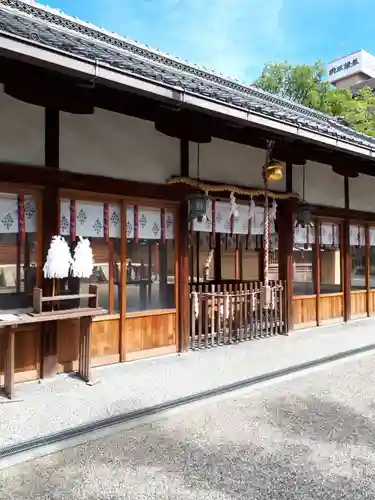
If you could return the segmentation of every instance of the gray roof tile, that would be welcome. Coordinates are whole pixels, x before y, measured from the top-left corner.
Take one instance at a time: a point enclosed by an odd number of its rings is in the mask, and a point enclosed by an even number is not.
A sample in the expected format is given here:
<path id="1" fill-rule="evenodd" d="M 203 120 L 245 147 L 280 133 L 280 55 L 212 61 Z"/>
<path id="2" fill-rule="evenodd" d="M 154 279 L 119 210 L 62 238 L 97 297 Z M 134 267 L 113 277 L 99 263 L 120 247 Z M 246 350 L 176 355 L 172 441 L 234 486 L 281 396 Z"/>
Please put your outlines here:
<path id="1" fill-rule="evenodd" d="M 304 129 L 321 132 L 331 137 L 340 138 L 353 144 L 371 149 L 375 149 L 375 139 L 355 131 L 343 125 L 340 120 L 250 86 L 201 68 L 109 32 L 103 29 L 68 16 L 59 10 L 46 7 L 31 1 L 15 0 L 1 0 L 0 11 L 0 31 L 40 43 L 50 48 L 62 50 L 72 55 L 76 55 L 107 64 L 125 72 L 147 77 L 156 81 L 174 85 L 195 94 L 215 99 L 226 104 L 253 111 L 288 123 L 292 123 Z"/>

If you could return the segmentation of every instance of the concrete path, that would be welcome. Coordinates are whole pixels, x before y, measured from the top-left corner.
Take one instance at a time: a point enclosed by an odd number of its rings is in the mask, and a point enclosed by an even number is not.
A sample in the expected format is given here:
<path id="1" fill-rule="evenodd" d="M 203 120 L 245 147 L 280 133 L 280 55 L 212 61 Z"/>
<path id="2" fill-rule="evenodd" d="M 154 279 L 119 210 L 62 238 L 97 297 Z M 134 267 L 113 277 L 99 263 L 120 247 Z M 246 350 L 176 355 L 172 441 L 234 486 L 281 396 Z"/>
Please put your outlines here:
<path id="1" fill-rule="evenodd" d="M 375 360 L 374 355 L 361 358 L 351 358 L 340 364 L 327 366 L 318 372 L 233 396 L 198 407 L 193 407 L 146 425 L 140 426 L 48 456 L 0 472 L 0 497 L 16 500 L 51 500 L 63 498 L 74 500 L 156 500 L 161 499 L 218 500 L 373 500 L 375 496 L 375 388 L 373 382 Z"/>
<path id="2" fill-rule="evenodd" d="M 131 363 L 114 365 L 93 370 L 95 376 L 100 377 L 100 383 L 91 387 L 71 376 L 61 375 L 51 380 L 17 385 L 17 392 L 22 401 L 0 405 L 0 448 L 69 428 L 154 405 L 249 378 L 342 352 L 375 344 L 375 319 L 367 319 L 347 324 L 313 329 L 278 337 L 208 350 Z"/>

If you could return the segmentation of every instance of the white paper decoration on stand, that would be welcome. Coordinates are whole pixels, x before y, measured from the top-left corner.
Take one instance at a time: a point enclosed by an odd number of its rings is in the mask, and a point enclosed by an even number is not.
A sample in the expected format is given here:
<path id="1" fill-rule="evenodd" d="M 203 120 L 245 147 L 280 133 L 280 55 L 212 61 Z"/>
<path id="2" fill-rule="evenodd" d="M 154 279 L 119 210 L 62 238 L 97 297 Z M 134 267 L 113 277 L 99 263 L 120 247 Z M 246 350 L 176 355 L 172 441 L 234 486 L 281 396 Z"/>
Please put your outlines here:
<path id="1" fill-rule="evenodd" d="M 78 243 L 75 248 L 73 260 L 72 265 L 72 276 L 79 278 L 88 278 L 92 275 L 94 263 L 93 258 L 93 254 L 92 249 L 90 245 L 90 241 L 86 238 L 80 238 Z"/>
<path id="2" fill-rule="evenodd" d="M 44 277 L 54 279 L 62 279 L 68 277 L 70 270 L 72 262 L 72 258 L 70 252 L 69 246 L 63 237 L 59 236 L 54 236 L 52 239 L 45 263 L 43 269 Z"/>

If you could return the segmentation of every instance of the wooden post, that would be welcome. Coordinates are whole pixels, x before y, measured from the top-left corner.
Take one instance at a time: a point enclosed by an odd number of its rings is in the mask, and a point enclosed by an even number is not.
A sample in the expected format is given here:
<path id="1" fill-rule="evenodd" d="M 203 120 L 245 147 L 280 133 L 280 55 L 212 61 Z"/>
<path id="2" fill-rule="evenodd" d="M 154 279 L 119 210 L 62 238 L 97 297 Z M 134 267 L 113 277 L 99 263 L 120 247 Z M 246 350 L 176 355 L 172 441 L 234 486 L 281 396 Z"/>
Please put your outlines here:
<path id="1" fill-rule="evenodd" d="M 340 239 L 340 243 L 342 244 L 342 269 L 341 273 L 344 304 L 344 312 L 343 310 L 344 321 L 347 322 L 351 317 L 351 261 L 349 241 L 349 222 L 346 217 L 340 226 L 340 228 L 342 235 Z"/>
<path id="2" fill-rule="evenodd" d="M 184 352 L 189 351 L 190 322 L 189 277 L 189 252 L 188 205 L 187 201 L 183 201 L 180 206 L 179 213 L 178 233 L 176 236 L 178 243 L 177 248 L 179 249 L 178 270 L 178 280 L 177 284 L 178 290 L 178 309 L 179 351 Z M 180 172 L 182 176 L 189 176 L 189 141 L 181 138 L 180 149 Z"/>
<path id="3" fill-rule="evenodd" d="M 91 341 L 92 319 L 91 315 L 88 317 L 82 317 L 80 320 L 80 328 L 79 351 L 79 367 L 78 372 L 80 376 L 86 383 L 90 383 L 91 379 Z"/>
<path id="4" fill-rule="evenodd" d="M 57 177 L 54 182 L 49 184 L 43 191 L 43 258 L 45 259 L 48 251 L 52 236 L 59 233 L 59 191 Z M 55 375 L 58 370 L 57 335 L 57 322 L 47 322 L 42 325 L 41 367 L 41 378 Z M 46 168 L 57 171 L 59 168 L 59 111 L 45 108 L 45 164 Z M 52 280 L 46 279 L 42 280 L 43 295 L 48 296 L 52 296 Z"/>
<path id="5" fill-rule="evenodd" d="M 15 331 L 16 325 L 12 326 L 6 327 L 4 332 L 5 338 L 4 366 L 4 392 L 6 396 L 11 400 L 14 396 L 14 383 L 15 361 Z"/>
<path id="6" fill-rule="evenodd" d="M 293 326 L 292 313 L 293 285 L 293 256 L 294 224 L 293 207 L 292 202 L 287 200 L 278 202 L 278 214 L 277 221 L 279 257 L 279 279 L 285 282 L 286 289 L 284 290 L 286 310 L 283 312 L 286 319 L 286 324 L 285 333 L 289 332 Z M 289 161 L 286 165 L 286 189 L 289 193 L 293 191 L 293 164 Z"/>
<path id="7" fill-rule="evenodd" d="M 366 224 L 365 229 L 365 275 L 366 297 L 366 310 L 368 318 L 371 314 L 370 307 L 370 228 L 368 224 Z"/>
<path id="8" fill-rule="evenodd" d="M 286 320 L 286 325 L 285 332 L 287 333 L 293 328 L 292 313 L 293 283 L 293 240 L 294 236 L 293 231 L 293 208 L 290 202 L 286 201 L 279 204 L 278 211 L 279 209 L 278 226 L 279 242 L 278 246 L 279 250 L 278 254 L 279 260 L 279 280 L 285 281 L 285 288 L 284 292 L 285 296 L 286 311 L 284 313 Z"/>
<path id="9" fill-rule="evenodd" d="M 321 265 L 321 237 L 320 239 L 321 233 L 320 228 L 321 222 L 317 217 L 314 221 L 315 233 L 315 246 L 314 259 L 315 275 L 315 279 L 314 286 L 315 284 L 316 306 L 316 316 L 317 326 L 320 326 L 320 299 L 321 277 L 320 267 Z"/>
<path id="10" fill-rule="evenodd" d="M 351 257 L 350 252 L 349 229 L 349 177 L 345 175 L 344 180 L 345 208 L 345 217 L 343 222 L 340 227 L 342 234 L 342 238 L 340 238 L 340 242 L 342 242 L 342 270 L 341 274 L 343 286 L 344 309 L 343 313 L 346 323 L 351 317 Z"/>
<path id="11" fill-rule="evenodd" d="M 179 343 L 180 351 L 185 353 L 189 348 L 190 325 L 189 316 L 189 254 L 188 241 L 189 237 L 188 230 L 188 207 L 186 202 L 183 202 L 180 207 L 179 228 L 179 232 L 178 236 L 179 242 L 179 251 L 180 255 L 179 260 L 179 280 L 177 284 L 179 301 L 178 305 L 179 317 Z"/>
<path id="12" fill-rule="evenodd" d="M 214 259 L 214 279 L 216 283 L 219 283 L 222 279 L 221 258 L 221 234 L 216 232 L 215 236 L 215 240 Z"/>
<path id="13" fill-rule="evenodd" d="M 127 224 L 126 213 L 126 202 L 122 202 L 121 207 L 121 260 L 120 283 L 120 327 L 119 344 L 120 362 L 125 361 L 127 349 L 126 328 L 126 289 L 127 275 L 126 262 L 127 240 L 127 235 L 126 228 Z"/>

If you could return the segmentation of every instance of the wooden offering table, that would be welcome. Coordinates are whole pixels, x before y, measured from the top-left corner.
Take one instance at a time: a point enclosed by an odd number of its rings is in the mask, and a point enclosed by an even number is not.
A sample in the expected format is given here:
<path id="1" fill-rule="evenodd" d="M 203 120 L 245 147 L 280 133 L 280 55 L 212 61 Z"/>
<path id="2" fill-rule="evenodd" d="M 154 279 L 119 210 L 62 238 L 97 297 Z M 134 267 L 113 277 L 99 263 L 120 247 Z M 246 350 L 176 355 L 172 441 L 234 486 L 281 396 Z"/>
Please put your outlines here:
<path id="1" fill-rule="evenodd" d="M 4 355 L 4 393 L 10 401 L 14 396 L 14 384 L 15 362 L 14 358 L 15 346 L 15 336 L 18 326 L 27 324 L 54 321 L 60 321 L 70 319 L 80 319 L 79 360 L 78 374 L 86 383 L 90 383 L 90 358 L 92 318 L 97 315 L 108 314 L 106 310 L 98 306 L 98 288 L 94 285 L 90 285 L 88 294 L 81 294 L 43 297 L 42 290 L 38 288 L 34 288 L 33 305 L 33 311 L 26 314 L 12 314 L 0 316 L 0 335 L 6 335 Z M 57 309 L 61 301 L 70 300 L 79 300 L 81 299 L 88 299 L 88 307 L 61 310 Z M 54 310 L 50 311 L 43 311 L 43 303 L 48 303 L 52 304 Z"/>

